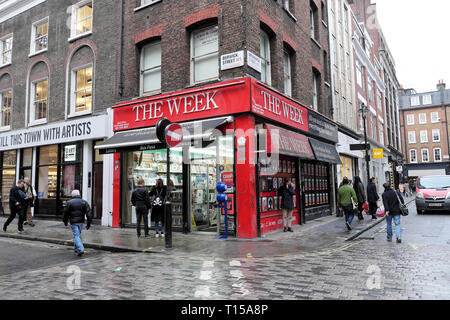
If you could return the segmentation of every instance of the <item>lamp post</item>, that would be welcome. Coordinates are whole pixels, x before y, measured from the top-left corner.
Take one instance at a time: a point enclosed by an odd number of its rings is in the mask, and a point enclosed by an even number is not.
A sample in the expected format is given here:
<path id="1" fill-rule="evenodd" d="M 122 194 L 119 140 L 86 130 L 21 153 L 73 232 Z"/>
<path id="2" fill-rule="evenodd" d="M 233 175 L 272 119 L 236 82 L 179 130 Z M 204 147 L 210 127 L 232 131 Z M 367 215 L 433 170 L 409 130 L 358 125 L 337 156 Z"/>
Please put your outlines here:
<path id="1" fill-rule="evenodd" d="M 370 174 L 369 165 L 370 157 L 368 153 L 367 146 L 367 136 L 366 119 L 368 111 L 369 111 L 367 106 L 363 103 L 362 102 L 358 111 L 361 115 L 363 119 L 364 130 L 365 150 L 365 159 L 366 165 L 367 179 L 367 183 L 369 182 L 370 178 Z"/>

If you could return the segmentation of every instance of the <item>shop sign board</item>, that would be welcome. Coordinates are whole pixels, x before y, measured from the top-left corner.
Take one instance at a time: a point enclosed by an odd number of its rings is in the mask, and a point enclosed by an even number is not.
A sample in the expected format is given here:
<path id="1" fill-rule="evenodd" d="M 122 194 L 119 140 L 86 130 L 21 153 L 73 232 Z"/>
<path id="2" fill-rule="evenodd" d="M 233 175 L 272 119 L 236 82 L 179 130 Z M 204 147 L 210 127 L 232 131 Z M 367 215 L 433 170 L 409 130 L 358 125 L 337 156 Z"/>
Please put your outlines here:
<path id="1" fill-rule="evenodd" d="M 228 188 L 232 188 L 234 185 L 234 172 L 223 172 L 222 175 L 222 182 L 226 184 Z"/>
<path id="2" fill-rule="evenodd" d="M 383 149 L 373 149 L 373 158 L 376 159 L 383 159 Z"/>
<path id="3" fill-rule="evenodd" d="M 117 131 L 138 128 L 153 126 L 162 118 L 166 118 L 172 122 L 180 122 L 205 118 L 210 118 L 249 111 L 250 92 L 249 85 L 249 79 L 243 78 L 244 79 L 233 80 L 207 86 L 200 87 L 152 97 L 134 100 L 119 104 L 114 106 L 113 130 Z"/>
<path id="4" fill-rule="evenodd" d="M 310 142 L 316 158 L 317 160 L 342 165 L 340 157 L 337 151 L 335 146 L 330 144 L 325 143 L 312 138 L 308 138 Z"/>
<path id="5" fill-rule="evenodd" d="M 309 112 L 308 115 L 309 133 L 328 140 L 334 142 L 338 142 L 338 129 L 336 124 L 317 113 L 313 112 Z"/>
<path id="6" fill-rule="evenodd" d="M 303 158 L 308 159 L 314 159 L 314 155 L 311 147 L 307 137 L 303 135 L 281 128 L 269 125 L 266 125 L 268 134 L 267 137 L 267 149 L 268 153 L 276 153 L 289 155 Z"/>
<path id="7" fill-rule="evenodd" d="M 252 79 L 252 90 L 251 108 L 252 112 L 261 116 L 267 118 L 280 122 L 305 132 L 309 132 L 308 119 L 308 109 L 294 101 L 270 89 L 260 82 L 256 80 Z"/>
<path id="8" fill-rule="evenodd" d="M 234 68 L 243 66 L 244 64 L 244 52 L 243 50 L 232 53 L 223 55 L 222 55 L 220 60 L 221 62 L 221 70 L 226 70 Z"/>
<path id="9" fill-rule="evenodd" d="M 27 148 L 31 147 L 63 143 L 69 143 L 82 140 L 90 140 L 99 138 L 103 138 L 107 136 L 106 130 L 108 119 L 106 115 L 102 115 L 94 117 L 84 118 L 77 120 L 60 122 L 36 127 L 30 127 L 26 129 L 10 131 L 0 134 L 0 151 L 22 148 Z"/>

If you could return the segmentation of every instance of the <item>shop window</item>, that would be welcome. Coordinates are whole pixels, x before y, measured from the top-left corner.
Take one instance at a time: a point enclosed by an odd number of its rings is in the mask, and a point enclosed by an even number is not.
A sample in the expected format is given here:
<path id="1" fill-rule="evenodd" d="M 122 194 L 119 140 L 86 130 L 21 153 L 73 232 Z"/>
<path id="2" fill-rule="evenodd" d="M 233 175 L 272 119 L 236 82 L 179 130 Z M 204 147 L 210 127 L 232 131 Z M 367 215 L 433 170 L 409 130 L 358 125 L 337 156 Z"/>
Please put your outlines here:
<path id="1" fill-rule="evenodd" d="M 213 25 L 215 26 L 208 27 L 193 31 L 191 35 L 191 84 L 195 84 L 218 79 L 219 74 L 218 49 L 219 51 L 218 38 L 218 25 Z"/>
<path id="2" fill-rule="evenodd" d="M 32 173 L 32 166 L 33 150 L 32 148 L 28 148 L 26 149 L 22 149 L 21 151 L 20 164 L 19 179 L 23 179 L 26 177 L 30 178 L 31 182 L 33 180 Z"/>
<path id="3" fill-rule="evenodd" d="M 31 38 L 30 55 L 36 54 L 45 51 L 48 47 L 48 17 L 44 19 L 37 22 L 32 25 Z"/>
<path id="4" fill-rule="evenodd" d="M 82 1 L 72 6 L 72 20 L 71 35 L 71 39 L 75 38 L 92 33 L 93 25 L 93 1 L 89 0 L 90 1 Z"/>
<path id="5" fill-rule="evenodd" d="M 143 47 L 141 51 L 141 62 L 140 81 L 141 85 L 140 94 L 143 95 L 149 95 L 159 93 L 161 92 L 161 41 L 157 41 Z"/>
<path id="6" fill-rule="evenodd" d="M 270 39 L 269 35 L 263 30 L 260 30 L 260 56 L 262 60 L 261 63 L 261 81 L 267 83 L 265 84 L 271 85 L 271 66 Z"/>
<path id="7" fill-rule="evenodd" d="M 43 80 L 32 83 L 32 89 L 30 105 L 31 106 L 30 111 L 30 123 L 39 123 L 46 122 L 47 118 L 48 92 L 48 80 Z"/>
<path id="8" fill-rule="evenodd" d="M 16 151 L 15 150 L 11 151 L 7 151 L 0 153 L 0 160 L 1 168 L 0 172 L 1 192 L 1 204 L 5 213 L 8 214 L 10 213 L 9 204 L 9 198 L 10 190 L 16 183 L 16 164 L 17 158 Z"/>
<path id="9" fill-rule="evenodd" d="M 7 130 L 11 129 L 10 128 L 11 123 L 12 101 L 12 90 L 7 90 L 0 93 L 1 110 L 0 115 L 0 122 L 1 124 L 0 129 Z"/>
<path id="10" fill-rule="evenodd" d="M 72 70 L 72 97 L 71 114 L 84 114 L 92 112 L 92 102 L 93 96 L 92 92 L 93 70 L 93 66 L 88 66 L 77 70 Z"/>
<path id="11" fill-rule="evenodd" d="M 12 52 L 13 38 L 12 34 L 4 37 L 0 39 L 0 54 L 1 52 L 0 61 L 0 66 L 4 66 L 10 64 L 12 60 Z"/>
<path id="12" fill-rule="evenodd" d="M 284 93 L 289 96 L 291 97 L 292 95 L 292 71 L 291 65 L 292 55 L 288 52 L 290 51 L 285 50 L 284 53 Z"/>
<path id="13" fill-rule="evenodd" d="M 311 163 L 306 162 L 301 164 L 301 176 L 304 199 L 305 208 L 307 209 L 318 206 L 326 205 L 330 205 L 329 174 L 329 168 L 327 164 Z M 350 172 L 347 173 L 350 175 Z"/>

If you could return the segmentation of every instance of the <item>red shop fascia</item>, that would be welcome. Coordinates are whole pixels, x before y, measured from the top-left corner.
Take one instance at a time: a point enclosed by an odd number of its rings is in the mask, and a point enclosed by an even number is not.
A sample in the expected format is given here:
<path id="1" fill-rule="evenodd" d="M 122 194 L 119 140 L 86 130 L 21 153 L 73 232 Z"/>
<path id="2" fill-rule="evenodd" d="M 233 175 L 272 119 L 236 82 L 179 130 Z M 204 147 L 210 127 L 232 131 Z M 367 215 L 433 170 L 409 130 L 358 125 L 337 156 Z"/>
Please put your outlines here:
<path id="1" fill-rule="evenodd" d="M 333 122 L 321 115 L 272 89 L 263 83 L 250 77 L 247 77 L 150 97 L 142 98 L 120 103 L 113 106 L 113 129 L 115 133 L 131 130 L 154 127 L 160 118 L 166 118 L 173 122 L 182 123 L 233 115 L 233 121 L 227 125 L 226 130 L 234 130 L 235 140 L 235 205 L 237 238 L 255 238 L 266 232 L 280 228 L 281 210 L 273 210 L 272 214 L 264 214 L 261 199 L 264 194 L 261 188 L 261 178 L 265 174 L 260 172 L 258 149 L 258 139 L 255 134 L 255 129 L 260 128 L 266 130 L 271 126 L 280 129 L 279 136 L 284 138 L 284 144 L 279 137 L 280 164 L 286 159 L 316 159 L 305 135 L 309 135 L 309 114 L 314 113 L 316 117 L 324 118 L 328 123 Z M 113 223 L 113 227 L 120 227 L 120 194 L 121 178 L 120 153 L 114 153 Z M 295 223 L 301 223 L 301 202 L 294 211 Z M 265 143 L 270 142 L 266 149 L 269 153 L 274 138 L 268 134 Z M 298 160 L 291 174 L 298 174 Z M 300 186 L 298 186 L 296 197 L 300 200 Z M 278 177 L 289 176 L 288 171 Z M 286 139 L 292 141 L 286 145 Z"/>

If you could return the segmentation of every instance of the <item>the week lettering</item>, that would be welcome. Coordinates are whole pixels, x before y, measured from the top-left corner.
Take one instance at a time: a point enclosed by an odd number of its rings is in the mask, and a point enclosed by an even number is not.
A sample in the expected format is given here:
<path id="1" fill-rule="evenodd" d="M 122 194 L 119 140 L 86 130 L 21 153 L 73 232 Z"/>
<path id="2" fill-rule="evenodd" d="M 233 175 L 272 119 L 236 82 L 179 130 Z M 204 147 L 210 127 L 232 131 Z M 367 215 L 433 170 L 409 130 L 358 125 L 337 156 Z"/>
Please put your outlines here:
<path id="1" fill-rule="evenodd" d="M 263 90 L 260 92 L 263 96 L 264 100 L 264 108 L 270 112 L 276 114 L 274 115 L 282 116 L 285 118 L 302 125 L 304 124 L 303 119 L 303 111 L 295 106 L 288 103 L 278 98 Z"/>
<path id="2" fill-rule="evenodd" d="M 141 121 L 162 118 L 164 117 L 164 110 L 168 110 L 171 116 L 175 115 L 201 112 L 213 109 L 218 109 L 220 108 L 214 99 L 218 91 L 216 90 L 176 98 L 153 102 L 133 106 L 132 111 L 135 111 L 136 116 L 135 122 Z"/>

